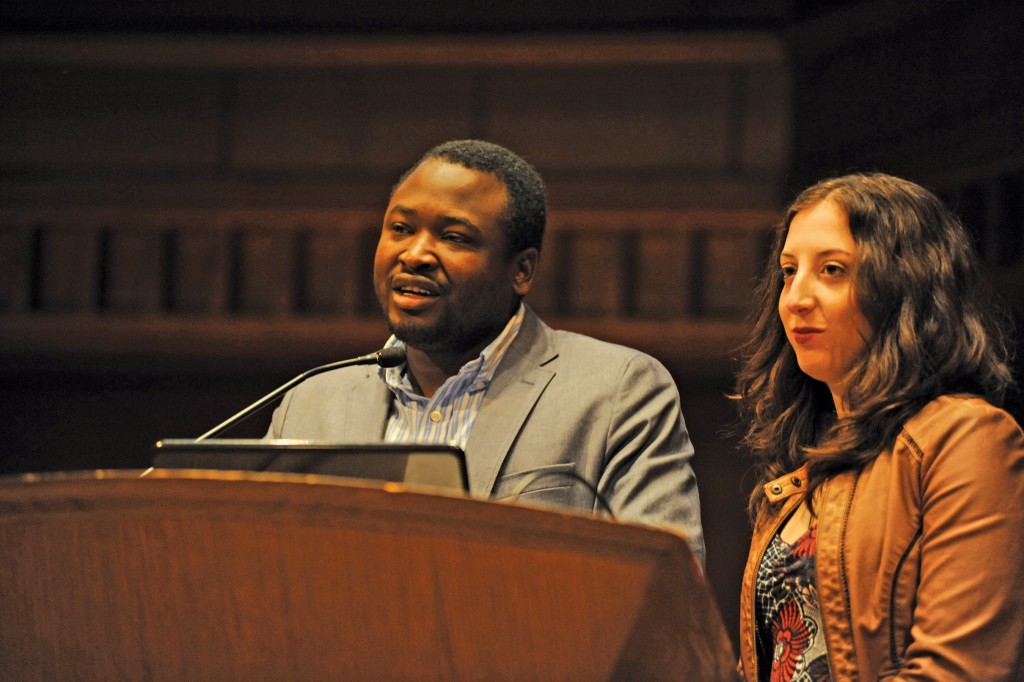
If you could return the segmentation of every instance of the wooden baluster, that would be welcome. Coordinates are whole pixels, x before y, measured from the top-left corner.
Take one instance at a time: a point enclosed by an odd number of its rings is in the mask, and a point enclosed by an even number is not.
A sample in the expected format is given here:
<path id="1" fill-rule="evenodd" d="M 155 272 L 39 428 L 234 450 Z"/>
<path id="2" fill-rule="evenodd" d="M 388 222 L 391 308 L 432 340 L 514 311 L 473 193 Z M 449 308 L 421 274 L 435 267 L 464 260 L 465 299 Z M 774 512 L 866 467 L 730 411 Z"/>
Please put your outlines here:
<path id="1" fill-rule="evenodd" d="M 370 279 L 359 277 L 365 270 L 363 259 L 373 257 L 362 253 L 357 235 L 353 230 L 331 229 L 318 229 L 308 232 L 306 267 L 303 280 L 306 286 L 307 312 L 312 315 L 331 316 L 353 316 L 357 311 L 359 297 L 372 286 Z"/>
<path id="2" fill-rule="evenodd" d="M 39 309 L 46 312 L 85 313 L 94 311 L 96 307 L 100 267 L 99 263 L 98 230 L 79 226 L 42 226 L 40 258 L 39 295 Z"/>
<path id="3" fill-rule="evenodd" d="M 199 227 L 179 228 L 175 234 L 173 253 L 169 305 L 172 311 L 186 314 L 223 315 L 227 309 L 228 275 L 229 264 L 226 234 L 221 231 L 215 231 Z"/>
<path id="4" fill-rule="evenodd" d="M 33 231 L 29 228 L 16 224 L 12 221 L 5 221 L 0 226 L 0 312 L 9 313 L 21 313 L 29 310 L 32 302 L 33 242 Z"/>
<path id="5" fill-rule="evenodd" d="M 291 230 L 273 230 L 262 227 L 244 226 L 240 231 L 237 312 L 259 316 L 276 317 L 285 317 L 292 314 L 295 300 L 293 276 L 294 264 L 295 232 Z"/>
<path id="6" fill-rule="evenodd" d="M 114 314 L 156 314 L 161 308 L 161 285 L 164 233 L 154 230 L 142 230 L 129 228 L 111 230 L 108 245 L 108 257 L 105 298 L 106 310 Z"/>
<path id="7" fill-rule="evenodd" d="M 636 264 L 636 279 L 632 286 L 636 315 L 643 318 L 660 320 L 684 317 L 688 314 L 691 291 L 690 235 L 668 225 L 663 230 L 649 230 L 632 237 L 638 241 Z"/>

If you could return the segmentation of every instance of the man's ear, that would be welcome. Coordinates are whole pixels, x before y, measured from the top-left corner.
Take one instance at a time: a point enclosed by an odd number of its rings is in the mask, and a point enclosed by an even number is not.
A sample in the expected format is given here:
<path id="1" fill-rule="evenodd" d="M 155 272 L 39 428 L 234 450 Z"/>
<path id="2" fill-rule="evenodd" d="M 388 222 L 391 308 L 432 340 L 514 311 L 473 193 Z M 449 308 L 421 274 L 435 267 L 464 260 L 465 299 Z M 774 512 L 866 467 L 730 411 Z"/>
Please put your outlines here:
<path id="1" fill-rule="evenodd" d="M 539 259 L 539 251 L 534 246 L 521 251 L 513 257 L 512 268 L 512 276 L 513 288 L 516 294 L 520 296 L 526 295 L 532 286 L 535 276 Z"/>

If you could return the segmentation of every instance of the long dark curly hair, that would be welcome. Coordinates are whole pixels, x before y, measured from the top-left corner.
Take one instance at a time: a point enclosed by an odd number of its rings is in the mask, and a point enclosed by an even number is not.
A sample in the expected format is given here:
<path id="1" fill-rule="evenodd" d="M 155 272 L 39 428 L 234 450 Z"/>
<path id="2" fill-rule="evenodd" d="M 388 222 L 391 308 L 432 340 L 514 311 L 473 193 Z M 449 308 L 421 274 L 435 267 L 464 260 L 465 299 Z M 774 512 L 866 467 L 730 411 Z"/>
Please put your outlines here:
<path id="1" fill-rule="evenodd" d="M 765 502 L 763 483 L 809 462 L 808 501 L 823 481 L 837 472 L 863 467 L 894 442 L 905 421 L 935 397 L 953 393 L 977 394 L 999 406 L 1012 382 L 1005 325 L 981 296 L 979 259 L 962 224 L 933 193 L 910 181 L 879 173 L 848 175 L 820 182 L 802 192 L 788 208 L 776 230 L 771 256 L 755 292 L 750 337 L 742 348 L 742 365 L 735 385 L 744 443 L 755 456 L 758 482 L 748 504 L 754 518 Z M 853 275 L 856 300 L 875 336 L 844 382 L 848 412 L 838 419 L 829 387 L 801 372 L 777 310 L 783 284 L 778 260 L 794 215 L 823 201 L 831 201 L 845 213 L 857 248 Z"/>

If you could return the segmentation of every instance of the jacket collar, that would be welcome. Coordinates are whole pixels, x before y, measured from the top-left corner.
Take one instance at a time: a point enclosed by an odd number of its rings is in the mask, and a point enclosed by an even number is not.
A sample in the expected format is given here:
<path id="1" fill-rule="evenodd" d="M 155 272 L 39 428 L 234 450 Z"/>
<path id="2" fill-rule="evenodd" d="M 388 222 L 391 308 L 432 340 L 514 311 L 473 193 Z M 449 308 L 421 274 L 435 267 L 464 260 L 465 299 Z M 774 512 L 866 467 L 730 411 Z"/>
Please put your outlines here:
<path id="1" fill-rule="evenodd" d="M 807 464 L 805 464 L 795 471 L 786 474 L 764 484 L 763 489 L 768 501 L 774 504 L 791 496 L 804 493 L 807 486 Z"/>
<path id="2" fill-rule="evenodd" d="M 468 473 L 472 492 L 485 495 L 492 491 L 499 472 L 528 416 L 556 373 L 555 364 L 558 352 L 554 345 L 552 332 L 528 306 L 520 331 L 496 371 L 485 396 L 466 447 Z"/>
<path id="3" fill-rule="evenodd" d="M 528 416 L 556 372 L 555 363 L 558 353 L 554 343 L 552 330 L 527 306 L 521 328 L 495 372 L 472 429 L 466 448 L 467 471 L 472 493 L 488 496 L 493 489 L 499 472 Z M 347 417 L 340 430 L 353 442 L 377 442 L 383 439 L 392 394 L 384 381 L 374 376 L 375 381 L 353 382 L 349 390 Z M 377 372 L 375 368 L 367 368 L 367 375 Z"/>

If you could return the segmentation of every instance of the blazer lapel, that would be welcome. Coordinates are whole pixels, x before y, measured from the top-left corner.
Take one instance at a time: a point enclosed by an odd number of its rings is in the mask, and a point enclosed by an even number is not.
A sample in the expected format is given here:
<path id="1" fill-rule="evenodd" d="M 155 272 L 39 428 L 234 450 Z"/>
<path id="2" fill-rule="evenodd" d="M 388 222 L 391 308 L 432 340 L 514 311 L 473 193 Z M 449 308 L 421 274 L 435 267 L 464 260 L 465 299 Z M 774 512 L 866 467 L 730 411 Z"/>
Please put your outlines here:
<path id="1" fill-rule="evenodd" d="M 475 420 L 466 449 L 467 467 L 471 490 L 474 494 L 487 495 L 492 491 L 499 471 L 530 412 L 555 374 L 555 368 L 546 364 L 557 357 L 557 350 L 552 347 L 547 326 L 527 307 L 526 316 L 518 334 L 497 369 Z"/>
<path id="2" fill-rule="evenodd" d="M 345 440 L 354 443 L 370 443 L 382 441 L 384 435 L 391 395 L 390 390 L 377 374 L 377 367 L 366 368 L 366 381 L 355 382 L 348 387 L 347 394 L 343 398 L 349 407 L 338 412 L 345 415 L 346 422 L 341 425 L 340 433 L 344 434 Z"/>

